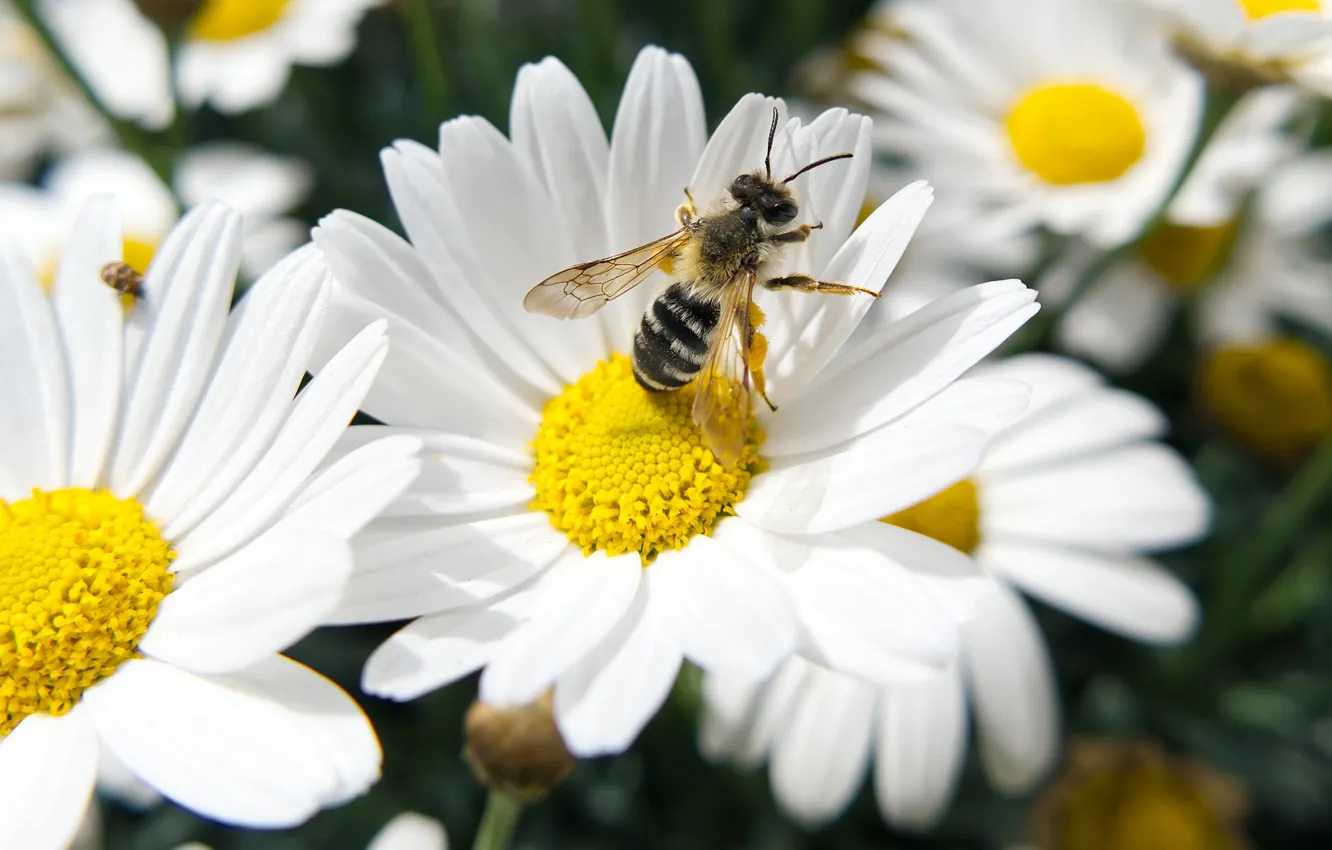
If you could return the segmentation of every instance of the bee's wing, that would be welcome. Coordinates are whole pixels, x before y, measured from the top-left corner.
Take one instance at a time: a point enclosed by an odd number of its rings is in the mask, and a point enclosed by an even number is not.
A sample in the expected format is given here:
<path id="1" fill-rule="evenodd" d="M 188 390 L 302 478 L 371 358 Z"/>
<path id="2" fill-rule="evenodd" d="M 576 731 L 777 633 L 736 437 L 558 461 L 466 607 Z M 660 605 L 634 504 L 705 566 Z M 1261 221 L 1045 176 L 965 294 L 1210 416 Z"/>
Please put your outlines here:
<path id="1" fill-rule="evenodd" d="M 750 384 L 749 352 L 752 333 L 750 322 L 750 303 L 757 276 L 751 270 L 741 273 L 727 294 L 708 356 L 696 381 L 692 418 L 702 431 L 712 452 L 727 466 L 734 464 L 740 455 L 752 410 L 752 394 Z"/>
<path id="2" fill-rule="evenodd" d="M 528 292 L 523 301 L 526 310 L 563 319 L 588 317 L 610 301 L 634 287 L 669 259 L 690 239 L 690 232 L 683 227 L 671 234 L 620 254 L 575 266 L 554 274 Z"/>

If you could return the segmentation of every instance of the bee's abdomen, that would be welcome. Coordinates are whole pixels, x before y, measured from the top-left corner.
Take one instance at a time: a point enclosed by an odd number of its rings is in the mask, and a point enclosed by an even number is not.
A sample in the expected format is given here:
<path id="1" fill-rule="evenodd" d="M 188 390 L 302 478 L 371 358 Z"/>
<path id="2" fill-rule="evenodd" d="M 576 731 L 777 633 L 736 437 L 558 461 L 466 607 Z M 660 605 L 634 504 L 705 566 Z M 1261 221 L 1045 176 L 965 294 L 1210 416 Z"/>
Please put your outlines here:
<path id="1" fill-rule="evenodd" d="M 678 389 L 693 379 L 702 366 L 719 319 L 719 306 L 713 301 L 697 296 L 684 284 L 676 283 L 667 288 L 652 304 L 644 314 L 634 340 L 633 355 L 634 376 L 642 387 L 652 391 L 668 391 Z"/>

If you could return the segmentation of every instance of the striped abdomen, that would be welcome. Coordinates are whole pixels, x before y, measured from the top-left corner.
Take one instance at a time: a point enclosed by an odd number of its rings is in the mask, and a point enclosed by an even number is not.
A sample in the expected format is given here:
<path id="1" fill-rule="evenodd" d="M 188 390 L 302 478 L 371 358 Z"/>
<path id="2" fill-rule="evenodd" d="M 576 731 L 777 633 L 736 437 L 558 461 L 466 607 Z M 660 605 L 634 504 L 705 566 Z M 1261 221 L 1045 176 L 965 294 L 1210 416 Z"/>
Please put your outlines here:
<path id="1" fill-rule="evenodd" d="M 683 283 L 673 283 L 653 302 L 644 314 L 634 340 L 633 355 L 633 372 L 639 384 L 650 391 L 669 391 L 678 389 L 691 381 L 702 367 L 719 320 L 720 308 L 716 302 L 699 296 Z"/>

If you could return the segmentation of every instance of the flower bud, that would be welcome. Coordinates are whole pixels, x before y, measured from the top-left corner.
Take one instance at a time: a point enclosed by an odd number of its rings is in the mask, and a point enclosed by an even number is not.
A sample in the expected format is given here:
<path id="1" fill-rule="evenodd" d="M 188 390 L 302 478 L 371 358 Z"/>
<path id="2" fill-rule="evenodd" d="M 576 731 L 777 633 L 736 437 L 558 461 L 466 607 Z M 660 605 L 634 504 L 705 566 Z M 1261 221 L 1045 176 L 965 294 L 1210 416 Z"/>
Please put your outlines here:
<path id="1" fill-rule="evenodd" d="M 203 4 L 203 0 L 132 0 L 140 12 L 165 32 L 172 33 L 184 27 L 193 17 Z"/>
<path id="2" fill-rule="evenodd" d="M 523 803 L 530 803 L 543 797 L 566 778 L 573 769 L 575 761 L 566 748 L 554 720 L 551 693 L 547 692 L 535 702 L 519 707 L 497 708 L 477 700 L 468 710 L 465 721 L 466 742 L 465 755 L 479 781 L 486 786 L 511 796 Z"/>

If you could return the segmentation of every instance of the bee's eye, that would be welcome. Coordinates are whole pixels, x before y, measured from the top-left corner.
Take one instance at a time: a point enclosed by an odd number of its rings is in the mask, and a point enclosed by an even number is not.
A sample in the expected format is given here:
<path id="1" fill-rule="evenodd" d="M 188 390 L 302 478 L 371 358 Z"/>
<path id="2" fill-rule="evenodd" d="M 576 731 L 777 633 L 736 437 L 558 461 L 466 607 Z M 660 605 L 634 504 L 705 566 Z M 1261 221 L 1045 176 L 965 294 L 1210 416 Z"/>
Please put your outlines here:
<path id="1" fill-rule="evenodd" d="M 798 210 L 795 203 L 788 201 L 781 201 L 768 205 L 764 208 L 764 217 L 770 224 L 784 224 L 790 222 L 796 217 Z"/>

